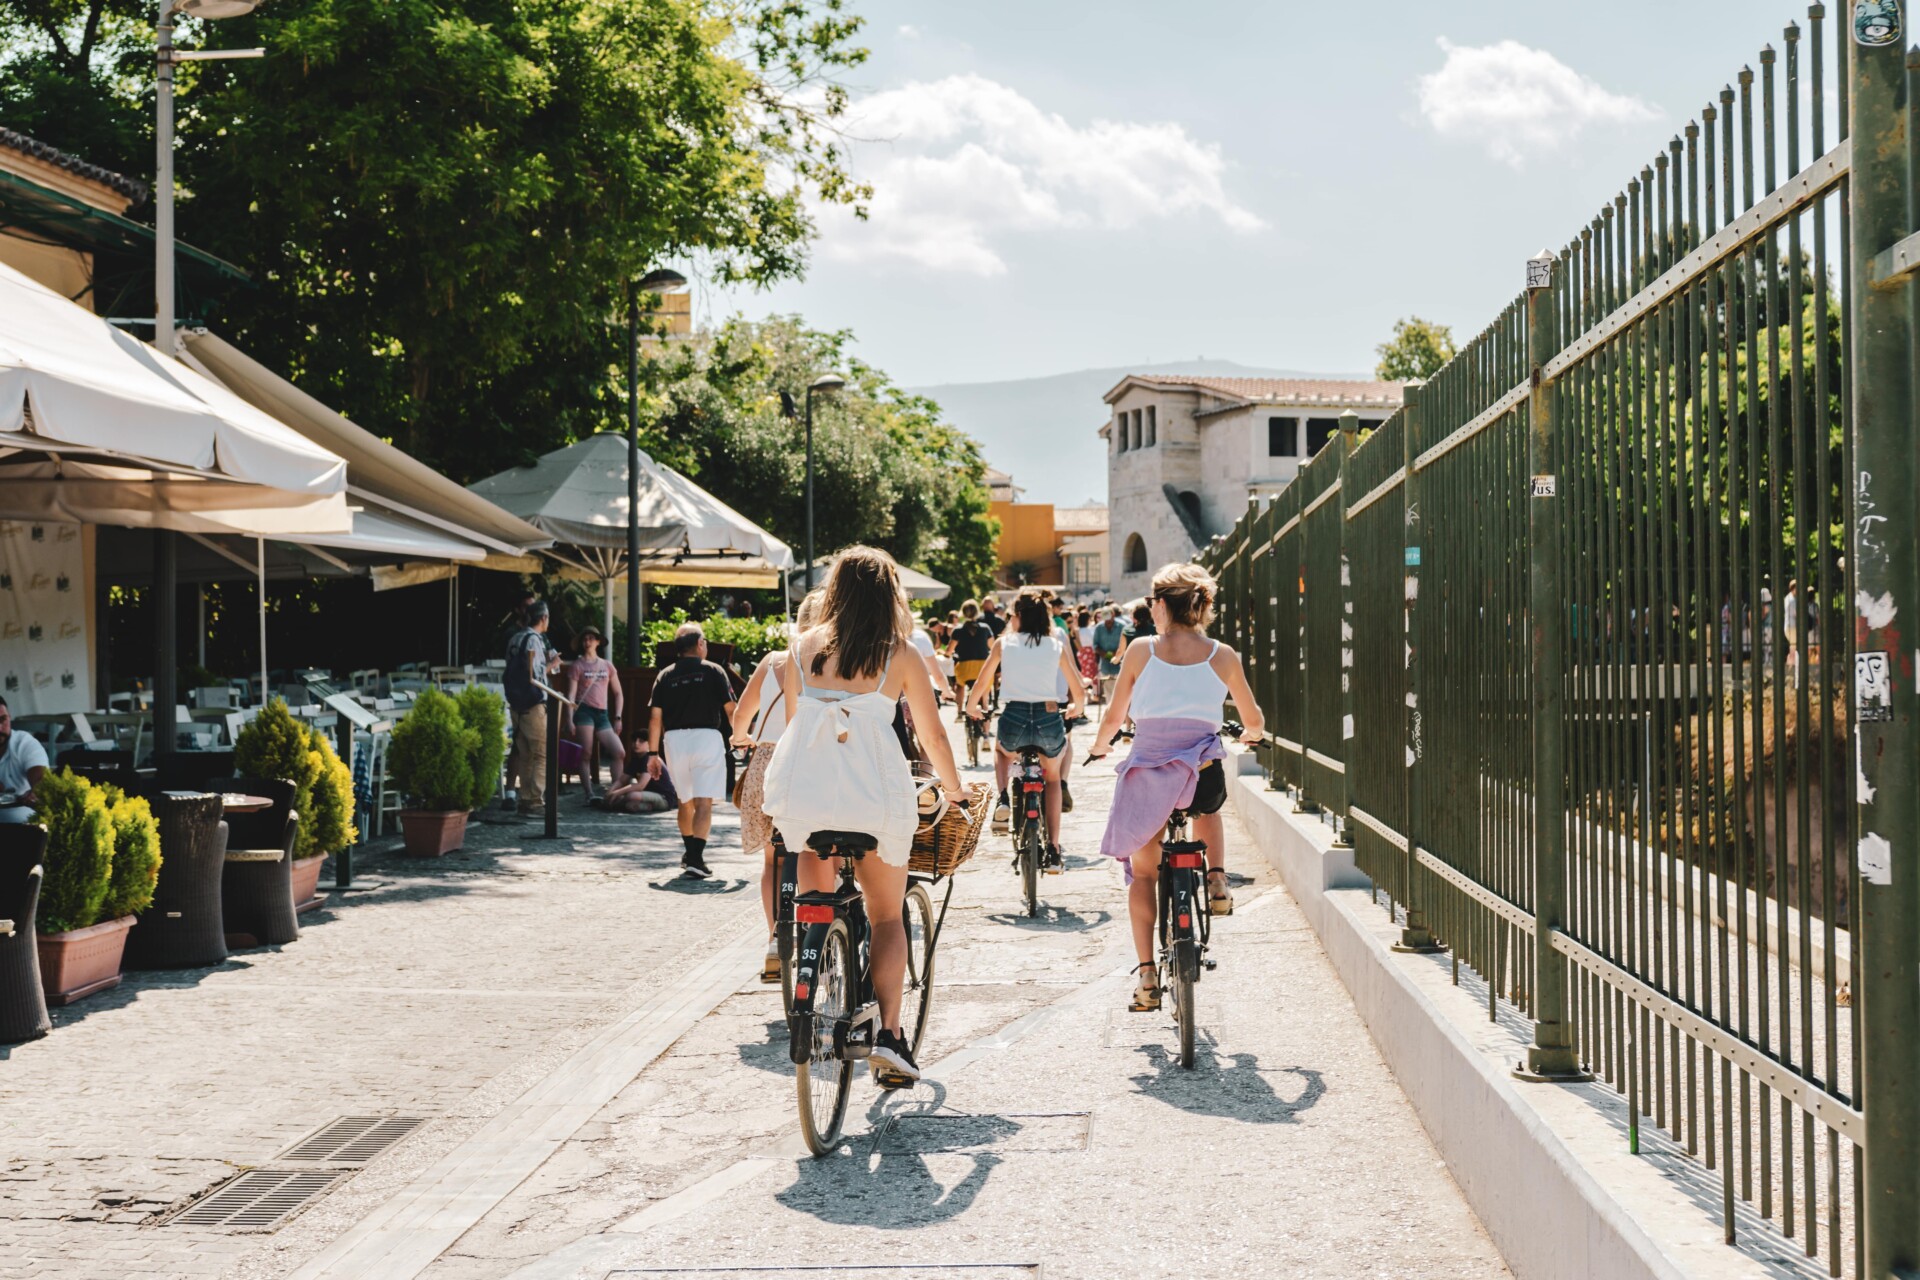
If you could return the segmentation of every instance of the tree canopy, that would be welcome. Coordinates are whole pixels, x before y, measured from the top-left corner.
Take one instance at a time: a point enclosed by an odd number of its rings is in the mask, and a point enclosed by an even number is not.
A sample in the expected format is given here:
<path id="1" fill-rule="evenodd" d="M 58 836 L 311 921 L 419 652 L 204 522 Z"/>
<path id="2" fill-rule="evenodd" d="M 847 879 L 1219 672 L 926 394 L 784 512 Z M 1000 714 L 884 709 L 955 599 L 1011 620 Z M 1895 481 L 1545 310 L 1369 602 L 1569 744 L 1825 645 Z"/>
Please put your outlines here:
<path id="1" fill-rule="evenodd" d="M 617 322 L 625 284 L 664 260 L 694 261 L 718 280 L 764 282 L 800 274 L 811 232 L 806 199 L 858 204 L 866 193 L 847 173 L 834 124 L 846 101 L 833 76 L 865 59 L 844 0 L 274 0 L 249 16 L 214 25 L 182 20 L 182 45 L 265 46 L 265 60 L 179 67 L 180 223 L 183 237 L 249 269 L 259 286 L 225 298 L 212 320 L 253 354 L 428 462 L 466 480 L 529 458 L 617 419 L 623 334 Z M 130 0 L 0 0 L 0 111 L 12 126 L 136 176 L 152 171 L 151 5 Z"/>
<path id="2" fill-rule="evenodd" d="M 722 500 L 746 512 L 805 555 L 805 388 L 829 369 L 847 378 L 844 391 L 814 400 L 816 553 L 824 556 L 856 542 L 876 546 L 948 583 L 961 595 L 975 594 L 991 585 L 997 533 L 978 442 L 942 421 L 937 403 L 903 391 L 882 371 L 851 355 L 852 334 L 808 329 L 798 318 L 780 317 L 757 323 L 738 320 L 672 348 L 650 365 L 649 446 L 656 457 L 688 473 Z M 783 414 L 782 391 L 793 396 L 797 412 L 791 419 Z"/>
<path id="3" fill-rule="evenodd" d="M 1457 350 L 1449 327 L 1412 316 L 1395 322 L 1390 340 L 1375 348 L 1380 360 L 1375 373 L 1383 380 L 1408 380 L 1429 378 L 1455 356 Z"/>

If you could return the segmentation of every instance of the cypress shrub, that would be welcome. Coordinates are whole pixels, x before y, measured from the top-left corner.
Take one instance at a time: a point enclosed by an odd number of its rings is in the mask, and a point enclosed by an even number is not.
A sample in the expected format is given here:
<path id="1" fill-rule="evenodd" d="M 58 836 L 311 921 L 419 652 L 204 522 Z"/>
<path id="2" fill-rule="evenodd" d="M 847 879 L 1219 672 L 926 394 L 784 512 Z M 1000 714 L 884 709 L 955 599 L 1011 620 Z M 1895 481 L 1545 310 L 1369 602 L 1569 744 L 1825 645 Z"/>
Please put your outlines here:
<path id="1" fill-rule="evenodd" d="M 296 839 L 296 856 L 303 858 L 342 850 L 353 841 L 354 794 L 351 771 L 341 760 L 324 734 L 312 729 L 310 736 L 310 753 L 318 764 L 308 806 L 300 812 L 302 819 Z"/>
<path id="2" fill-rule="evenodd" d="M 394 729 L 390 750 L 390 764 L 397 783 L 417 808 L 430 811 L 468 811 L 475 789 L 472 764 L 479 750 L 479 733 L 467 727 L 453 698 L 437 690 L 423 691 L 408 714 Z"/>
<path id="3" fill-rule="evenodd" d="M 40 932 L 57 933 L 81 929 L 98 922 L 110 888 L 114 850 L 113 830 L 105 798 L 88 780 L 66 769 L 46 774 L 37 790 L 40 818 L 49 831 L 38 917 Z"/>
<path id="4" fill-rule="evenodd" d="M 113 857 L 108 892 L 100 910 L 100 918 L 108 920 L 141 914 L 150 906 L 162 861 L 158 826 L 149 803 L 145 798 L 128 796 L 108 783 L 98 787 L 107 806 L 113 837 Z"/>
<path id="5" fill-rule="evenodd" d="M 504 701 L 498 694 L 476 685 L 469 685 L 459 693 L 457 703 L 461 718 L 466 727 L 478 736 L 472 758 L 473 784 L 469 808 L 477 810 L 485 806 L 497 790 L 506 751 L 506 725 Z"/>

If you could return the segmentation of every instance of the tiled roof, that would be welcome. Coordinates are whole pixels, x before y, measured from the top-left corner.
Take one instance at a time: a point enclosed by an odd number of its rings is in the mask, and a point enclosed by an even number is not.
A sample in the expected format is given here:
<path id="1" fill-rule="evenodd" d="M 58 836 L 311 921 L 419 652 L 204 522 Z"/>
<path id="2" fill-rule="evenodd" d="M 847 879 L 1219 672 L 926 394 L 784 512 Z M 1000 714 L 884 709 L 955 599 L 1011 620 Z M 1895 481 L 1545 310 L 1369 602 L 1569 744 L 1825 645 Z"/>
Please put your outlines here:
<path id="1" fill-rule="evenodd" d="M 67 171 L 80 178 L 106 186 L 135 203 L 145 199 L 149 190 L 147 185 L 104 168 L 84 161 L 21 133 L 0 126 L 0 147 L 19 152 Z"/>
<path id="2" fill-rule="evenodd" d="M 1395 409 L 1403 403 L 1403 382 L 1354 379 L 1300 379 L 1131 375 L 1107 394 L 1111 402 L 1132 382 L 1173 389 L 1196 390 L 1239 401 L 1312 405 L 1347 405 Z"/>

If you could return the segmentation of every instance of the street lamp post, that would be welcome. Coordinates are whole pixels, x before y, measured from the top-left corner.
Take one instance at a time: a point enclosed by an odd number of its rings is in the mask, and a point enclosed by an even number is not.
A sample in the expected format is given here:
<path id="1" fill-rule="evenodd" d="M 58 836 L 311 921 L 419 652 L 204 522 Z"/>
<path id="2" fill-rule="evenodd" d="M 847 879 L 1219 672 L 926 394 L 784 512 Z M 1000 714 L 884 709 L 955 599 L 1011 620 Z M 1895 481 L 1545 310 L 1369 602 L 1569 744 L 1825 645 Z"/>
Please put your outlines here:
<path id="1" fill-rule="evenodd" d="M 177 51 L 173 46 L 173 28 L 175 13 L 213 20 L 241 16 L 254 10 L 261 0 L 160 0 L 157 34 L 155 231 L 156 239 L 156 271 L 155 290 L 156 320 L 155 347 L 169 356 L 176 354 L 175 319 L 173 112 L 174 66 L 180 62 L 263 57 L 264 49 Z"/>
<path id="2" fill-rule="evenodd" d="M 673 270 L 659 269 L 628 285 L 626 318 L 628 341 L 627 364 L 628 401 L 627 430 L 628 459 L 627 474 L 628 516 L 627 520 L 628 632 L 626 658 L 628 667 L 640 667 L 641 581 L 639 567 L 639 451 L 638 442 L 639 408 L 638 381 L 639 323 L 638 296 L 642 293 L 663 293 L 685 288 L 686 278 Z"/>
<path id="3" fill-rule="evenodd" d="M 805 400 L 805 547 L 806 562 L 805 583 L 808 594 L 814 589 L 815 559 L 813 404 L 816 393 L 823 395 L 833 395 L 845 387 L 845 379 L 836 373 L 826 373 L 815 379 L 807 389 Z"/>

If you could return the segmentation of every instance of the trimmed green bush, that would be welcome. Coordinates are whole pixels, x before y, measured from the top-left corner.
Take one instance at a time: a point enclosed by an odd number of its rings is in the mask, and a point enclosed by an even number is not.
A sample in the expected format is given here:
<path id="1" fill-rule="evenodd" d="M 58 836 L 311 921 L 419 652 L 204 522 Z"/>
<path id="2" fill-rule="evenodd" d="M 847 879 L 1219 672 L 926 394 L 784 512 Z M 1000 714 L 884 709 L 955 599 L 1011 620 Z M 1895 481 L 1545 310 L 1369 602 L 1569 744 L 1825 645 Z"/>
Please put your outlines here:
<path id="1" fill-rule="evenodd" d="M 322 771 L 322 760 L 312 751 L 310 729 L 294 717 L 283 699 L 273 698 L 257 716 L 243 727 L 235 742 L 235 771 L 242 776 L 290 781 L 294 786 L 293 809 L 302 816 L 294 856 L 309 857 L 313 851 L 326 852 L 325 848 L 314 849 L 312 816 L 313 788 Z"/>
<path id="2" fill-rule="evenodd" d="M 39 931 L 50 934 L 82 929 L 98 922 L 110 887 L 114 849 L 113 828 L 104 796 L 86 780 L 65 769 L 46 774 L 36 792 L 39 802 L 38 816 L 49 830 L 38 916 Z"/>
<path id="3" fill-rule="evenodd" d="M 441 691 L 423 691 L 412 708 L 394 730 L 390 748 L 390 766 L 400 788 L 417 808 L 430 811 L 467 811 L 475 792 L 474 761 L 480 751 L 480 733 L 467 726 L 454 699 Z"/>
<path id="4" fill-rule="evenodd" d="M 473 778 L 470 809 L 480 809 L 492 799 L 497 790 L 506 751 L 506 721 L 504 701 L 498 694 L 476 685 L 469 685 L 458 694 L 457 703 L 463 724 L 478 736 L 471 763 Z"/>
<path id="5" fill-rule="evenodd" d="M 301 821 L 296 840 L 296 857 L 303 858 L 340 851 L 353 842 L 355 831 L 353 824 L 355 802 L 351 770 L 342 761 L 325 735 L 315 729 L 310 731 L 310 753 L 319 763 L 308 807 L 301 811 Z"/>
<path id="6" fill-rule="evenodd" d="M 108 892 L 100 910 L 100 919 L 110 920 L 143 913 L 151 904 L 162 860 L 157 821 L 146 798 L 128 796 L 110 784 L 98 784 L 97 788 L 106 802 L 113 834 L 113 856 Z"/>

